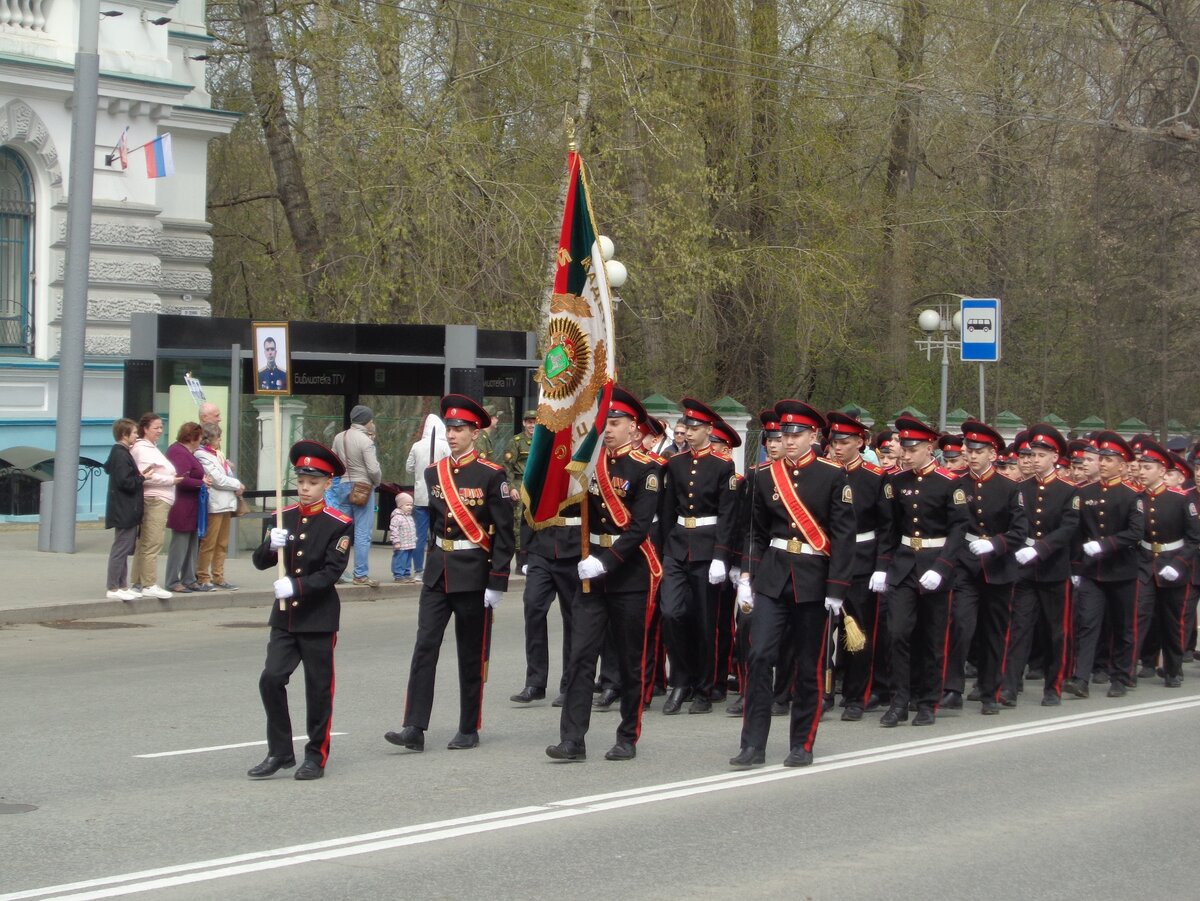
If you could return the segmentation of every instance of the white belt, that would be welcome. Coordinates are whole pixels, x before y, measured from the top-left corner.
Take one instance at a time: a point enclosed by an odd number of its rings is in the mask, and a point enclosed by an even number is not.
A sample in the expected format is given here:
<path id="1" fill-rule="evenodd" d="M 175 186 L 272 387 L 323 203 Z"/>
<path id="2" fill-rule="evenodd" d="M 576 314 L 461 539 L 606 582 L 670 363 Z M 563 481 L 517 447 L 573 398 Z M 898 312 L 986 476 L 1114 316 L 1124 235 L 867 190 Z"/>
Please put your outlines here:
<path id="1" fill-rule="evenodd" d="M 609 534 L 601 535 L 589 533 L 589 540 L 592 545 L 603 547 L 612 547 L 616 539 L 620 537 L 619 535 L 613 535 Z"/>
<path id="2" fill-rule="evenodd" d="M 810 545 L 797 539 L 772 538 L 770 541 L 770 547 L 781 549 L 793 554 L 824 555 Z"/>
<path id="3" fill-rule="evenodd" d="M 972 542 L 979 540 L 987 540 L 980 536 L 969 533 L 964 534 L 965 541 Z"/>
<path id="4" fill-rule="evenodd" d="M 856 534 L 855 538 L 856 542 L 863 542 L 875 539 L 876 535 L 874 529 Z"/>
<path id="5" fill-rule="evenodd" d="M 1154 553 L 1158 553 L 1177 550 L 1184 547 L 1184 541 L 1181 539 L 1175 541 L 1163 543 L 1153 543 L 1142 540 L 1138 542 L 1141 547 Z"/>
<path id="6" fill-rule="evenodd" d="M 690 529 L 706 526 L 716 525 L 718 521 L 718 516 L 690 517 L 679 516 L 677 519 L 677 525 Z"/>
<path id="7" fill-rule="evenodd" d="M 481 547 L 474 542 L 466 540 L 435 539 L 434 543 L 444 551 L 452 551 L 474 549 Z"/>
<path id="8" fill-rule="evenodd" d="M 947 537 L 929 538 L 902 536 L 900 540 L 903 545 L 913 548 L 915 550 L 920 550 L 924 548 L 938 548 L 943 547 L 946 543 Z"/>
<path id="9" fill-rule="evenodd" d="M 559 525 L 567 527 L 579 527 L 582 523 L 582 519 L 579 517 L 562 517 Z"/>

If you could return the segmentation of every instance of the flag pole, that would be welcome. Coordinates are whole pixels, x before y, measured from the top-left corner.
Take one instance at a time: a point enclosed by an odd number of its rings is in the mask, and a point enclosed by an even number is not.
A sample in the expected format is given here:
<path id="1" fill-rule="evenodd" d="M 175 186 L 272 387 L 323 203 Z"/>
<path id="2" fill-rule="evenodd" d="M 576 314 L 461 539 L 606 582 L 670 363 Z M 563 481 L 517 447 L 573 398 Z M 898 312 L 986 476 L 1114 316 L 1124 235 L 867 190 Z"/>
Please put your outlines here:
<path id="1" fill-rule="evenodd" d="M 283 528 L 283 469 L 285 458 L 282 452 L 282 432 L 280 396 L 276 394 L 273 399 L 273 411 L 276 466 L 275 492 L 276 508 L 276 528 Z M 277 558 L 277 578 L 282 579 L 286 577 L 286 566 L 283 553 L 278 553 Z M 287 607 L 287 600 L 280 598 L 279 603 L 279 610 L 286 613 Z"/>

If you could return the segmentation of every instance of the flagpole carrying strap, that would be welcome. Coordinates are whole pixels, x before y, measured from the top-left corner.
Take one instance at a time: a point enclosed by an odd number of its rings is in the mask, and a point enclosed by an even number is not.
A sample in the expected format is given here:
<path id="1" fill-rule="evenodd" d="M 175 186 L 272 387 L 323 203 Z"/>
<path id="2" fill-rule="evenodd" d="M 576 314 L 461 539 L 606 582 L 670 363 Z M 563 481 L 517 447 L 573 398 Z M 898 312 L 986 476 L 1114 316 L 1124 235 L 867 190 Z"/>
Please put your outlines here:
<path id="1" fill-rule="evenodd" d="M 817 553 L 828 554 L 830 543 L 828 536 L 799 497 L 791 480 L 786 461 L 781 459 L 773 462 L 770 468 L 775 487 L 793 523 L 797 527 L 808 543 Z"/>

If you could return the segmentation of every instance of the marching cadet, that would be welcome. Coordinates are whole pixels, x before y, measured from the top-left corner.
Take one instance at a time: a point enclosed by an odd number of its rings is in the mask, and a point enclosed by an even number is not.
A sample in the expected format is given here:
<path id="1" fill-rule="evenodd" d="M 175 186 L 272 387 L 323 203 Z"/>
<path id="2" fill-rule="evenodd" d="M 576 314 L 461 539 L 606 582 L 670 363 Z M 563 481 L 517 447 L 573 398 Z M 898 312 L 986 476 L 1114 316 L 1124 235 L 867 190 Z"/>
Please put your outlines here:
<path id="1" fill-rule="evenodd" d="M 1200 597 L 1200 552 L 1193 557 L 1189 580 L 1189 589 L 1186 602 L 1185 641 L 1183 658 L 1185 662 L 1195 656 L 1197 632 L 1196 622 L 1197 602 Z M 1197 502 L 1197 492 L 1194 480 L 1194 469 L 1179 452 L 1171 452 L 1173 467 L 1164 478 L 1169 487 L 1176 488 L 1184 491 L 1192 502 Z"/>
<path id="2" fill-rule="evenodd" d="M 432 709 L 437 663 L 445 629 L 452 613 L 455 619 L 460 697 L 459 728 L 447 748 L 453 750 L 477 748 L 482 714 L 484 670 L 490 650 L 492 612 L 506 592 L 514 544 L 513 509 L 503 467 L 479 457 L 474 447 L 478 435 L 491 424 L 491 417 L 481 405 L 465 395 L 450 394 L 443 397 L 440 406 L 451 454 L 425 469 L 424 476 L 430 499 L 430 546 L 419 603 L 418 620 L 402 730 L 385 734 L 386 741 L 414 751 L 422 751 Z"/>
<path id="3" fill-rule="evenodd" d="M 1078 578 L 1074 622 L 1074 675 L 1062 687 L 1077 698 L 1089 697 L 1088 679 L 1091 673 L 1103 621 L 1108 618 L 1113 646 L 1109 671 L 1109 697 L 1120 697 L 1136 684 L 1136 603 L 1139 586 L 1138 542 L 1144 539 L 1143 498 L 1121 478 L 1126 464 L 1133 459 L 1132 449 L 1119 434 L 1109 431 L 1098 432 L 1095 441 L 1100 479 L 1077 489 L 1081 507 L 1080 528 L 1073 551 L 1073 582 Z"/>
<path id="4" fill-rule="evenodd" d="M 647 605 L 651 603 L 663 570 L 649 537 L 658 505 L 661 470 L 655 460 L 640 449 L 639 427 L 647 415 L 639 400 L 621 386 L 614 386 L 603 438 L 604 448 L 599 456 L 587 496 L 588 551 L 576 568 L 581 584 L 573 599 L 571 657 L 560 725 L 560 742 L 545 749 L 550 758 L 565 761 L 586 760 L 585 738 L 590 722 L 595 664 L 606 636 L 611 634 L 619 668 L 621 720 L 617 728 L 616 743 L 605 755 L 607 760 L 624 761 L 635 757 L 648 678 L 652 675 L 646 670 Z"/>
<path id="5" fill-rule="evenodd" d="M 1029 442 L 1029 430 L 1025 429 L 1017 434 L 1012 445 L 1012 449 L 1016 456 L 1018 475 L 1017 481 L 1021 481 L 1032 477 L 1033 473 L 1032 453 Z"/>
<path id="6" fill-rule="evenodd" d="M 968 519 L 966 490 L 951 473 L 936 466 L 932 451 L 939 434 L 915 417 L 901 415 L 895 424 L 906 469 L 889 476 L 885 489 L 893 503 L 892 529 L 880 549 L 880 560 L 891 561 L 887 571 L 877 571 L 871 576 L 870 591 L 888 591 L 893 691 L 892 703 L 879 722 L 886 728 L 908 719 L 910 690 L 916 692 L 917 714 L 912 725 L 932 725 L 943 688 L 947 629 L 956 560 L 960 557 Z"/>
<path id="7" fill-rule="evenodd" d="M 1048 647 L 1045 662 L 1042 706 L 1058 706 L 1061 702 L 1062 684 L 1068 661 L 1068 633 L 1071 614 L 1069 581 L 1071 546 L 1078 528 L 1080 503 L 1074 487 L 1057 475 L 1057 462 L 1069 452 L 1067 442 L 1059 431 L 1047 423 L 1038 423 L 1028 430 L 1034 476 L 1020 484 L 1022 502 L 1029 525 L 1024 547 L 1015 550 L 1015 559 L 1021 569 L 1014 599 L 1010 640 L 1000 700 L 1007 706 L 1015 706 L 1021 678 L 1030 654 L 1035 630 L 1040 620 L 1047 630 Z"/>
<path id="8" fill-rule="evenodd" d="M 895 434 L 893 430 L 885 429 L 879 432 L 871 439 L 870 447 L 877 455 L 880 467 L 888 474 L 899 470 L 901 466 L 895 443 Z"/>
<path id="9" fill-rule="evenodd" d="M 839 411 L 832 411 L 827 414 L 829 441 L 835 460 L 845 468 L 852 493 L 856 524 L 855 551 L 850 583 L 845 600 L 847 612 L 859 623 L 866 637 L 866 646 L 858 652 L 850 654 L 843 679 L 844 710 L 840 719 L 847 721 L 860 721 L 869 698 L 875 690 L 874 675 L 875 644 L 880 631 L 879 595 L 868 588 L 872 573 L 886 569 L 886 563 L 878 559 L 880 536 L 891 531 L 892 505 L 884 490 L 886 476 L 883 469 L 863 459 L 862 454 L 869 432 L 860 420 Z"/>
<path id="10" fill-rule="evenodd" d="M 963 436 L 944 433 L 938 440 L 938 446 L 943 462 L 942 467 L 959 476 L 965 475 L 968 468 L 968 462 L 964 452 Z"/>
<path id="11" fill-rule="evenodd" d="M 726 579 L 738 486 L 734 464 L 729 457 L 714 453 L 711 443 L 712 428 L 719 418 L 711 408 L 689 397 L 681 401 L 689 449 L 670 458 L 664 473 L 661 523 L 664 574 L 660 597 L 664 638 L 670 665 L 668 694 L 662 712 L 667 715 L 679 714 L 684 700 L 692 699 L 688 713 L 709 713 L 714 689 L 717 587 Z"/>
<path id="12" fill-rule="evenodd" d="M 1149 606 L 1162 647 L 1164 685 L 1169 688 L 1181 687 L 1183 651 L 1187 641 L 1187 599 L 1192 567 L 1200 540 L 1200 525 L 1195 498 L 1180 489 L 1168 488 L 1165 482 L 1166 471 L 1174 466 L 1168 451 L 1157 442 L 1147 438 L 1141 442 L 1139 473 L 1144 489 L 1145 536 L 1139 543 L 1143 588 L 1153 601 Z"/>
<path id="13" fill-rule="evenodd" d="M 308 735 L 303 762 L 293 776 L 299 781 L 322 778 L 329 754 L 334 688 L 334 649 L 340 622 L 340 599 L 335 586 L 346 568 L 353 535 L 353 519 L 324 504 L 324 496 L 334 477 L 344 475 L 345 466 L 332 450 L 314 441 L 302 440 L 293 445 L 288 455 L 296 475 L 299 502 L 282 510 L 282 525 L 271 529 L 265 541 L 253 552 L 253 562 L 260 571 L 277 565 L 282 552 L 286 576 L 275 580 L 274 593 L 279 602 L 272 606 L 267 655 L 259 686 L 267 718 L 267 758 L 247 772 L 251 778 L 264 778 L 296 765 L 286 687 L 298 664 L 304 664 Z"/>
<path id="14" fill-rule="evenodd" d="M 796 400 L 782 400 L 774 406 L 783 434 L 784 457 L 755 472 L 752 523 L 754 554 L 738 579 L 738 604 L 745 612 L 753 611 L 740 752 L 729 761 L 737 769 L 765 764 L 765 748 L 770 728 L 773 669 L 784 641 L 795 646 L 796 662 L 795 694 L 792 701 L 788 755 L 783 762 L 786 767 L 808 767 L 823 707 L 821 679 L 831 619 L 841 613 L 855 560 L 855 521 L 852 490 L 842 467 L 813 453 L 817 437 L 826 424 L 823 416 L 810 405 Z"/>
<path id="15" fill-rule="evenodd" d="M 1072 480 L 1077 489 L 1099 480 L 1099 455 L 1094 442 L 1090 439 L 1083 438 L 1069 441 L 1070 457 L 1070 465 Z"/>

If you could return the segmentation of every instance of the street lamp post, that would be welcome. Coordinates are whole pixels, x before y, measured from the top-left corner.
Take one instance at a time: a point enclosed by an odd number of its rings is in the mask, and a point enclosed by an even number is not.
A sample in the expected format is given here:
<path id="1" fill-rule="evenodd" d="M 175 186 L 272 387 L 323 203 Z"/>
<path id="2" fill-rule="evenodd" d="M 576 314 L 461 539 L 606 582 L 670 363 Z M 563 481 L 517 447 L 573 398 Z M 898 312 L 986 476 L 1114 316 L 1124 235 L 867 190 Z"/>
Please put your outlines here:
<path id="1" fill-rule="evenodd" d="M 942 298 L 931 308 L 921 310 L 916 321 L 926 336 L 915 341 L 918 348 L 926 351 L 927 359 L 931 361 L 934 350 L 941 349 L 941 377 L 938 431 L 945 432 L 948 401 L 949 353 L 951 349 L 960 347 L 960 313 L 956 306 L 963 296 L 950 292 L 938 292 L 916 299 L 914 306 L 932 298 Z"/>

